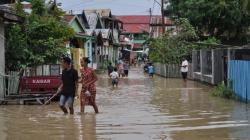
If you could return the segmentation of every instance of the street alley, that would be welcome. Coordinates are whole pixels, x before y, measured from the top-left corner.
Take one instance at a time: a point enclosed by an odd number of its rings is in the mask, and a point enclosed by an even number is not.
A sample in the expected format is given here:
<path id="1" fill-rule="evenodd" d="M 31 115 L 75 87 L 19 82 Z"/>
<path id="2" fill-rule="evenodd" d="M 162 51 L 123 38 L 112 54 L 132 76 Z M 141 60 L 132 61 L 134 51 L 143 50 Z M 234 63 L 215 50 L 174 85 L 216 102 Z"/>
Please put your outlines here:
<path id="1" fill-rule="evenodd" d="M 185 83 L 180 79 L 167 79 L 155 76 L 153 79 L 144 74 L 141 69 L 133 68 L 130 72 L 129 78 L 120 79 L 120 84 L 118 88 L 113 89 L 110 80 L 106 74 L 99 75 L 99 80 L 97 86 L 97 103 L 101 113 L 96 115 L 91 107 L 87 107 L 87 113 L 83 114 L 79 114 L 79 101 L 75 100 L 75 116 L 63 115 L 56 102 L 46 106 L 17 106 L 13 105 L 9 106 L 1 106 L 0 111 L 0 140 L 6 140 L 18 139 L 21 140 L 42 140 L 46 139 L 55 140 L 83 140 L 94 140 L 98 139 L 105 140 L 152 140 L 150 139 L 162 140 L 246 140 L 250 139 L 250 129 L 249 125 L 250 121 L 250 106 L 243 103 L 227 100 L 210 96 L 209 93 L 213 87 L 193 81 Z"/>

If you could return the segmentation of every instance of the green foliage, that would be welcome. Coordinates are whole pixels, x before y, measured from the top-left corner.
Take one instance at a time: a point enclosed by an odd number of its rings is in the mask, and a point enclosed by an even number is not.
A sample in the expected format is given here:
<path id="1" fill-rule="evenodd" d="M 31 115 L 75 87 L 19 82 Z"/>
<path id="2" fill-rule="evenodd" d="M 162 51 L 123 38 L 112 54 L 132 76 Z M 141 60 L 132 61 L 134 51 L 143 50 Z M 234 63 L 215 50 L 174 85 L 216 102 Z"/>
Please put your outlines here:
<path id="1" fill-rule="evenodd" d="M 177 30 L 177 35 L 172 35 L 173 31 L 170 31 L 165 35 L 161 37 L 155 39 L 151 39 L 150 42 L 150 53 L 149 55 L 151 60 L 155 62 L 165 63 L 170 64 L 179 64 L 184 57 L 189 59 L 191 52 L 195 46 L 195 45 L 186 42 L 190 41 L 194 41 L 198 39 L 198 37 L 195 32 L 195 30 L 191 25 L 187 19 L 185 19 L 181 18 L 181 19 L 176 20 Z"/>
<path id="2" fill-rule="evenodd" d="M 23 67 L 25 67 L 26 61 L 29 57 L 29 52 L 27 46 L 27 39 L 24 33 L 23 34 L 23 30 L 20 25 L 15 25 L 13 26 L 6 29 L 9 29 L 5 32 L 7 32 L 6 36 L 7 40 L 6 45 L 6 50 L 5 54 L 6 60 L 6 67 L 7 71 L 12 70 L 18 70 Z"/>
<path id="3" fill-rule="evenodd" d="M 227 86 L 226 86 L 224 82 L 223 82 L 217 86 L 213 89 L 212 94 L 214 96 L 216 96 L 229 99 L 237 99 L 236 95 L 235 94 L 232 89 Z"/>
<path id="4" fill-rule="evenodd" d="M 53 10 L 46 8 L 42 0 L 33 0 L 32 14 L 26 16 L 27 22 L 23 25 L 17 25 L 10 27 L 7 38 L 6 59 L 7 57 L 7 68 L 10 70 L 17 70 L 23 67 L 54 63 L 57 61 L 60 56 L 66 53 L 65 41 L 72 37 L 73 37 L 74 33 L 73 29 L 61 21 L 58 13 L 53 14 Z M 44 11 L 50 11 L 50 15 L 49 13 Z M 19 63 L 16 65 L 12 65 L 17 63 L 15 62 Z M 58 14 L 58 17 L 54 16 Z"/>
<path id="5" fill-rule="evenodd" d="M 44 16 L 46 12 L 45 4 L 44 0 L 33 0 L 31 1 L 32 7 L 32 15 L 35 15 Z"/>
<path id="6" fill-rule="evenodd" d="M 208 39 L 201 41 L 197 42 L 194 46 L 194 49 L 199 50 L 197 49 L 211 48 L 209 49 L 217 48 L 221 45 L 221 41 L 217 39 L 214 37 L 209 37 Z"/>
<path id="7" fill-rule="evenodd" d="M 18 13 L 19 16 L 25 16 L 25 11 L 23 9 L 23 5 L 22 5 L 20 0 L 18 0 L 15 6 L 15 10 L 17 14 Z"/>
<path id="8" fill-rule="evenodd" d="M 225 37 L 228 39 L 233 38 L 237 38 L 242 39 L 245 35 L 247 31 L 250 24 L 249 10 L 250 4 L 248 0 L 184 0 L 182 1 L 170 0 L 169 13 L 174 16 L 188 18 L 193 26 L 199 31 L 199 35 L 202 36 L 206 35 L 213 36 L 217 38 Z"/>
<path id="9" fill-rule="evenodd" d="M 216 45 L 221 43 L 221 41 L 214 37 L 209 37 L 208 39 L 201 41 L 202 43 L 207 44 Z"/>

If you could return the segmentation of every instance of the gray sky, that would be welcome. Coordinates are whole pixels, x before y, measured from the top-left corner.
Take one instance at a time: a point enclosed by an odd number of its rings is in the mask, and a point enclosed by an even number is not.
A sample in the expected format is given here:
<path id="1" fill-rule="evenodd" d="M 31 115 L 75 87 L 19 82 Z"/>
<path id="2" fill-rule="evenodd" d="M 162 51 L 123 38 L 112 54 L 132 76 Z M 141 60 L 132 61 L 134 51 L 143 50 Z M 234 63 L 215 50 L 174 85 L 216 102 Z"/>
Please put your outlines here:
<path id="1" fill-rule="evenodd" d="M 152 8 L 154 16 L 155 15 L 159 15 L 160 13 L 160 6 L 153 0 L 57 0 L 57 1 L 62 3 L 62 8 L 66 11 L 74 10 L 72 11 L 75 13 L 82 13 L 80 12 L 84 9 L 91 9 L 96 8 L 94 9 L 101 8 L 108 8 L 112 10 L 112 14 L 117 15 L 149 15 L 149 8 Z"/>

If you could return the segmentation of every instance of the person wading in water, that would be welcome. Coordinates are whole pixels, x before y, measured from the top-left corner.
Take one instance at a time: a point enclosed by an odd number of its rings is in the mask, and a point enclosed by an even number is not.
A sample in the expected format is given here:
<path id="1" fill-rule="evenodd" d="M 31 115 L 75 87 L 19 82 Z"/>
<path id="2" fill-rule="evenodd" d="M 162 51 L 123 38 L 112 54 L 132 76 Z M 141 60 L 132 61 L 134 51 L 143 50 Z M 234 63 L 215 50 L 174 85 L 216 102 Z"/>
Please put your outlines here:
<path id="1" fill-rule="evenodd" d="M 97 76 L 92 68 L 89 68 L 88 65 L 90 62 L 89 58 L 84 57 L 84 58 L 81 59 L 81 67 L 82 65 L 81 74 L 81 78 L 82 88 L 80 97 L 81 107 L 81 112 L 84 113 L 85 105 L 89 105 L 93 106 L 94 109 L 96 113 L 99 113 L 98 108 L 95 101 L 96 99 L 96 87 L 95 83 L 98 79 L 97 80 Z"/>
<path id="2" fill-rule="evenodd" d="M 71 59 L 68 57 L 63 57 L 62 60 L 62 65 L 63 69 L 62 76 L 62 83 L 58 89 L 58 92 L 59 90 L 61 94 L 60 99 L 60 104 L 59 102 L 60 107 L 64 113 L 64 114 L 68 114 L 68 112 L 65 106 L 66 103 L 68 103 L 69 111 L 70 109 L 70 114 L 74 114 L 74 110 L 73 106 L 74 102 L 74 98 L 76 94 L 78 87 L 78 74 L 76 70 L 71 67 Z"/>

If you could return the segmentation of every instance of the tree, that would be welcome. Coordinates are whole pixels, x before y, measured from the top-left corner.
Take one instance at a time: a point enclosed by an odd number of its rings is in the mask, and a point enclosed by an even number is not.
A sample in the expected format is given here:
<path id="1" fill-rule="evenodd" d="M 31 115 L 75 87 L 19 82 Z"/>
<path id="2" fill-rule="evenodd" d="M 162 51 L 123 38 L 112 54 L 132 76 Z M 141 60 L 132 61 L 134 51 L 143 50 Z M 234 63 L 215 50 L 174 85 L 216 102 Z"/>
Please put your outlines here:
<path id="1" fill-rule="evenodd" d="M 26 15 L 26 22 L 21 25 L 16 25 L 9 27 L 7 38 L 6 56 L 7 66 L 7 70 L 18 70 L 21 68 L 39 65 L 44 64 L 56 63 L 56 62 L 60 56 L 66 53 L 65 41 L 73 37 L 74 33 L 73 29 L 66 24 L 62 22 L 60 17 L 63 12 L 57 7 L 55 13 L 50 9 L 46 7 L 43 0 L 32 0 L 32 15 Z M 17 14 L 21 14 L 20 6 L 17 5 L 16 8 Z"/>
<path id="2" fill-rule="evenodd" d="M 171 64 L 176 64 L 180 63 L 183 57 L 189 57 L 192 50 L 193 50 L 194 46 L 194 45 L 187 43 L 190 41 L 196 41 L 198 38 L 194 29 L 187 19 L 181 18 L 177 20 L 176 19 L 175 23 L 177 27 L 177 35 L 172 35 L 173 31 L 169 31 L 168 33 L 161 37 L 155 39 L 151 39 L 150 44 L 150 59 L 156 62 Z"/>
<path id="3" fill-rule="evenodd" d="M 36 15 L 43 16 L 46 14 L 45 1 L 43 0 L 33 0 L 31 1 L 32 7 L 32 15 Z"/>
<path id="4" fill-rule="evenodd" d="M 250 23 L 247 5 L 250 5 L 248 0 L 181 0 L 183 1 L 177 0 L 170 0 L 170 5 L 168 8 L 171 15 L 178 17 L 188 18 L 193 26 L 197 29 L 200 36 L 212 36 L 223 39 L 223 38 L 230 39 L 236 38 L 239 40 L 244 41 L 245 35 L 249 27 Z"/>
<path id="5" fill-rule="evenodd" d="M 26 63 L 27 63 L 26 61 L 29 57 L 30 53 L 28 50 L 27 44 L 27 40 L 26 36 L 23 31 L 21 26 L 17 24 L 11 27 L 7 28 L 9 30 L 5 31 L 7 32 L 6 36 L 7 40 L 6 45 L 6 50 L 5 54 L 6 60 L 6 71 L 14 70 L 18 70 L 21 68 L 25 67 Z"/>
<path id="6" fill-rule="evenodd" d="M 25 16 L 25 12 L 23 8 L 23 5 L 22 5 L 20 0 L 18 0 L 15 6 L 15 12 L 19 14 L 17 15 L 24 17 Z"/>

